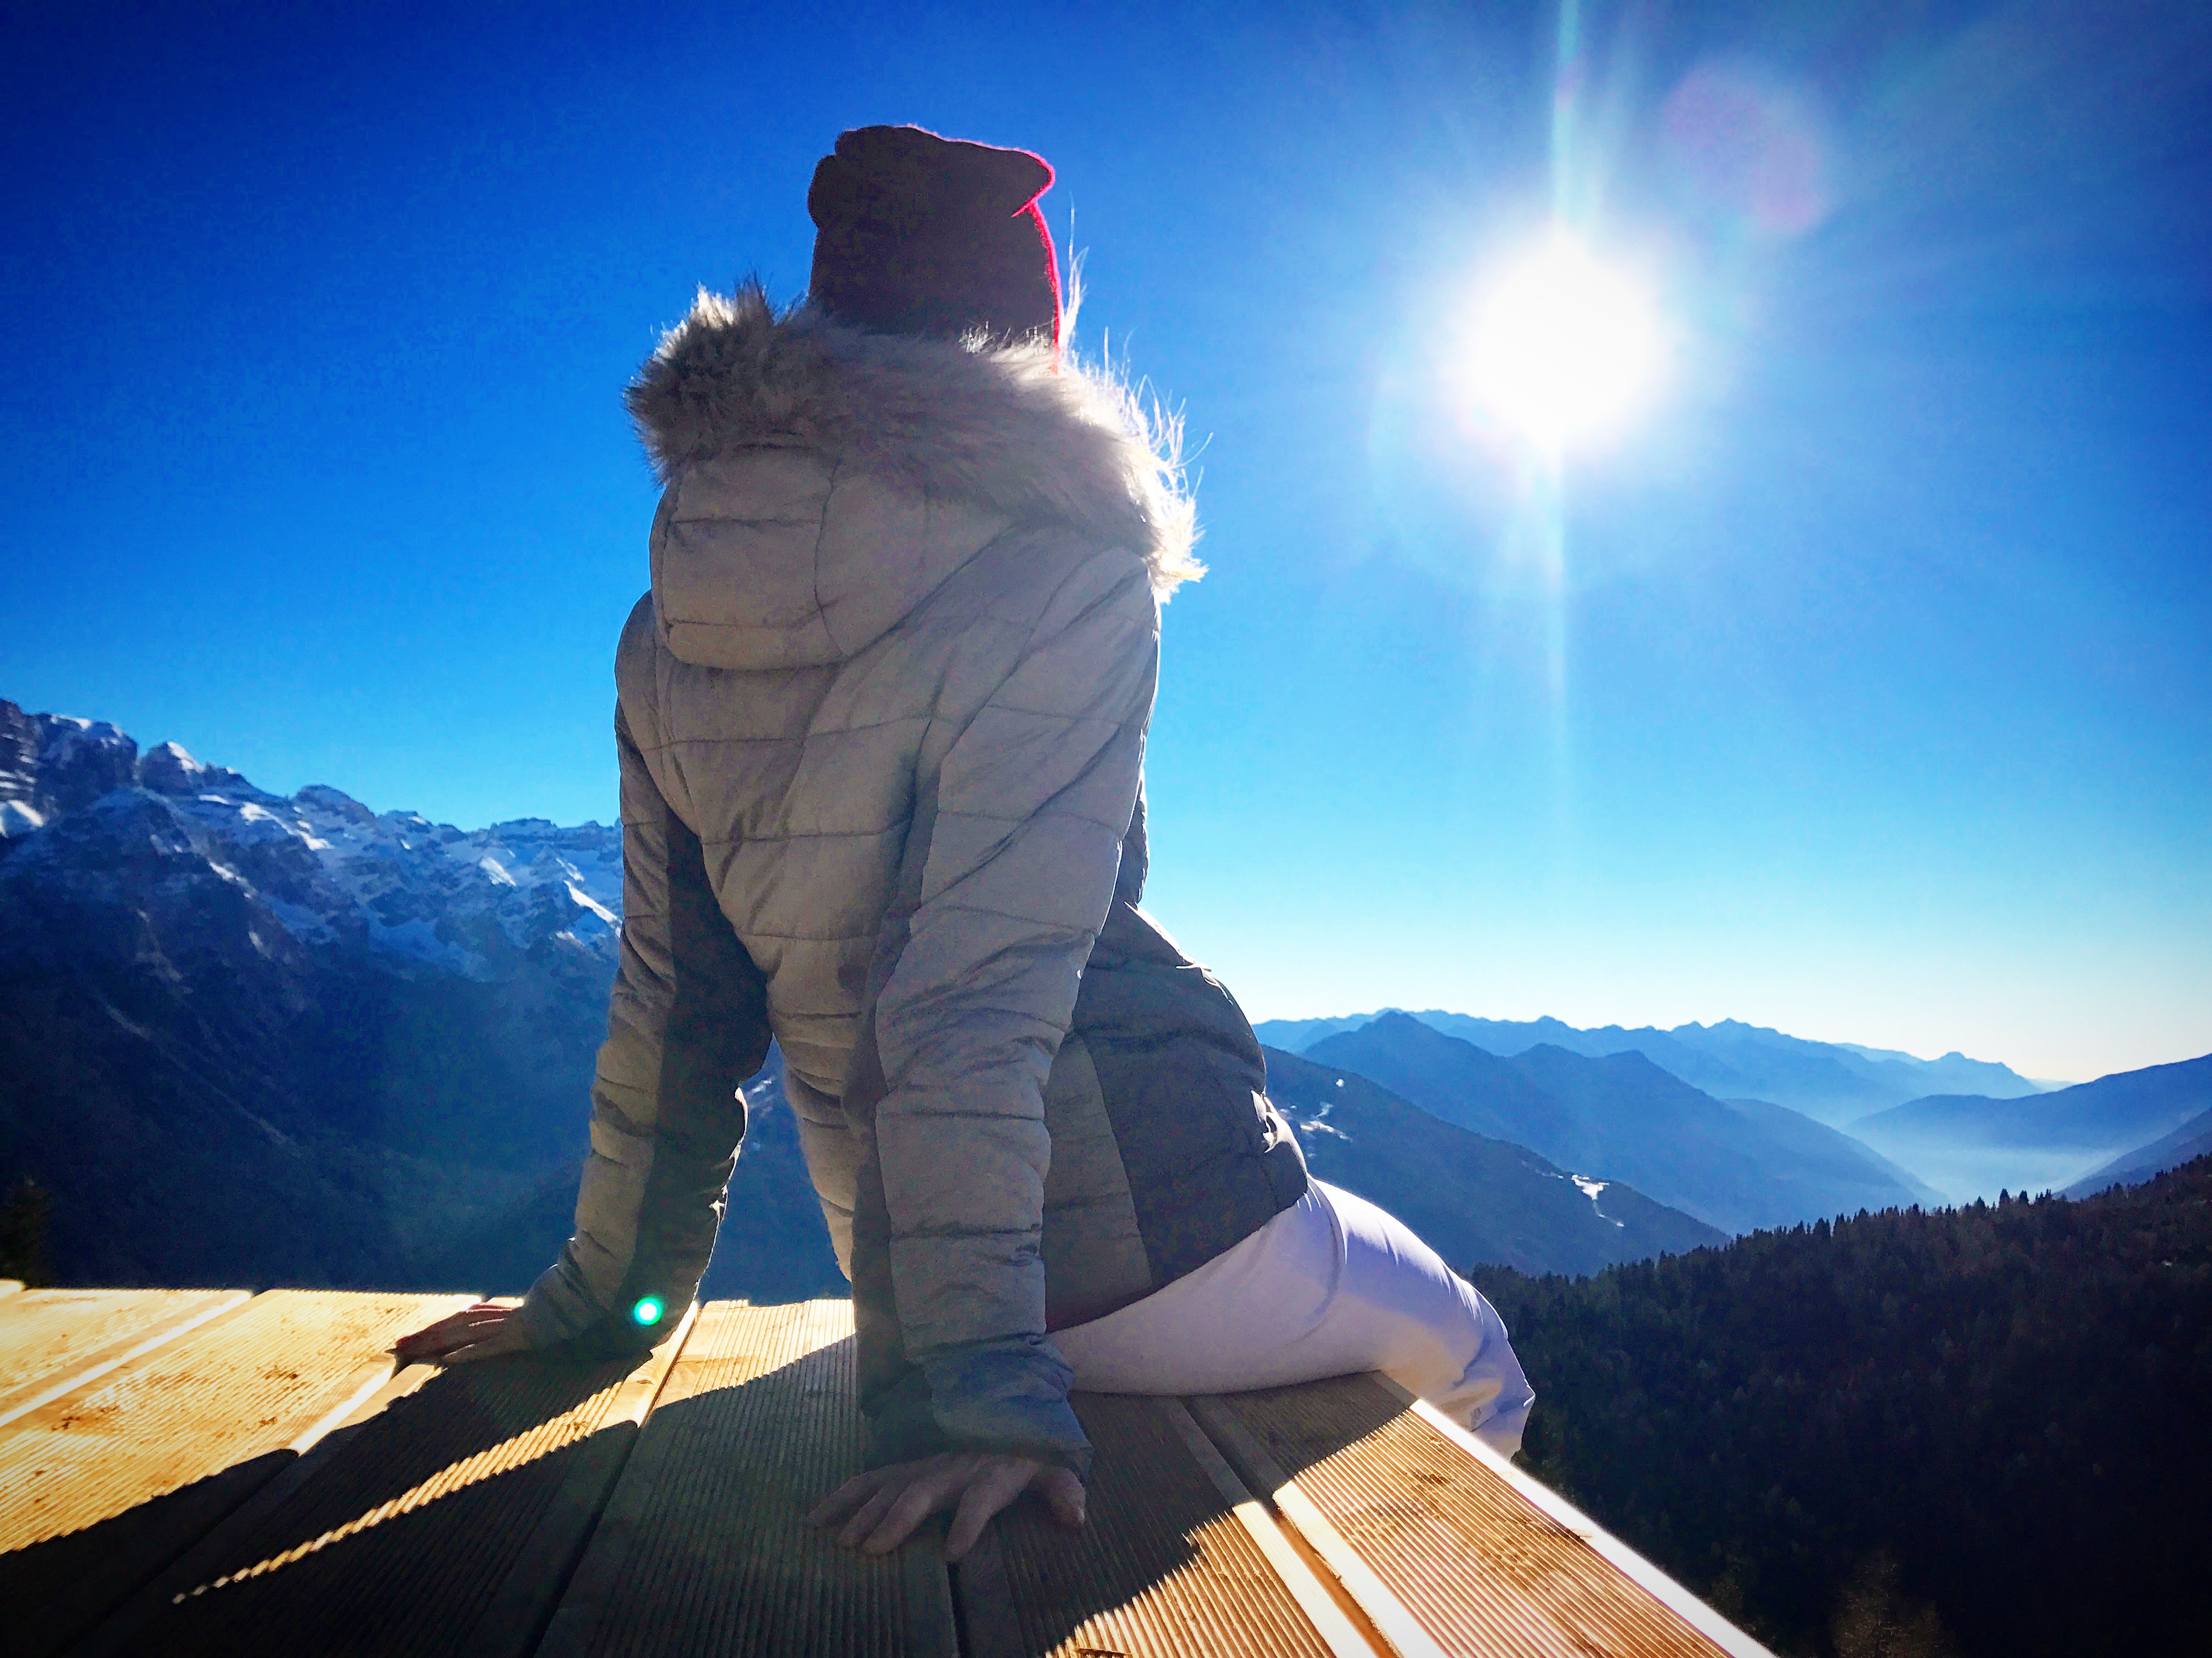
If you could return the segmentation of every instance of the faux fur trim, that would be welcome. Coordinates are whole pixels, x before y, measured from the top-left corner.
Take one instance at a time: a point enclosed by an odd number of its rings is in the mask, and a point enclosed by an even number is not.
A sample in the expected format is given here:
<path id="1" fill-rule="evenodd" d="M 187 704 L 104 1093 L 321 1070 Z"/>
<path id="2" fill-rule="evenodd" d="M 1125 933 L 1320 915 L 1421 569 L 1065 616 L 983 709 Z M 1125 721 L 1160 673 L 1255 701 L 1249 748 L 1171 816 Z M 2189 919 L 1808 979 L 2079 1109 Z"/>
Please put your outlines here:
<path id="1" fill-rule="evenodd" d="M 1161 598 L 1203 571 L 1193 556 L 1194 509 L 1182 483 L 1176 422 L 1145 412 L 1132 392 L 1109 374 L 1056 355 L 1049 343 L 944 340 L 868 333 L 836 323 L 803 304 L 778 315 L 757 282 L 726 297 L 701 291 L 690 315 L 668 333 L 626 393 L 626 404 L 663 482 L 683 467 L 731 448 L 781 441 L 843 454 L 854 464 L 929 492 L 968 499 L 1019 519 L 1066 523 L 1139 555 Z"/>

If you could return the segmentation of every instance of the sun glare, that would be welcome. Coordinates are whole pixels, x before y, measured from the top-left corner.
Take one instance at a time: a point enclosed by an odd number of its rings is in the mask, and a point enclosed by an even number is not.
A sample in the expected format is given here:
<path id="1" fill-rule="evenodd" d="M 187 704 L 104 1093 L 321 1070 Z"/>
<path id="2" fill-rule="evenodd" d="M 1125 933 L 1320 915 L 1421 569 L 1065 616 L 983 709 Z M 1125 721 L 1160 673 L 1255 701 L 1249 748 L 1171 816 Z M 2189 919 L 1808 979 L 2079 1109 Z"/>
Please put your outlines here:
<path id="1" fill-rule="evenodd" d="M 1505 271 L 1477 313 L 1468 366 L 1473 388 L 1488 412 L 1527 438 L 1549 449 L 1561 449 L 1615 430 L 1645 400 L 1660 366 L 1658 320 L 1648 299 L 1626 276 L 1598 261 L 1576 240 L 1560 232 Z"/>

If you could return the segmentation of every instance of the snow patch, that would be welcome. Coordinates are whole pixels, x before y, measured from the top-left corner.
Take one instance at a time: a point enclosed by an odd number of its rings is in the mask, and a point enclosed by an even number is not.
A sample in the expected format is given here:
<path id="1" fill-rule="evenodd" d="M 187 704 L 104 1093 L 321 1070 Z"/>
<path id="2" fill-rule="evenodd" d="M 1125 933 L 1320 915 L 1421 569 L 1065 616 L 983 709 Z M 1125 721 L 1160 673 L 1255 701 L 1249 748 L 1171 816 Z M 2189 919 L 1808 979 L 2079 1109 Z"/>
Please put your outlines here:
<path id="1" fill-rule="evenodd" d="M 578 884 L 581 878 L 571 871 L 571 879 L 567 887 L 568 896 L 580 907 L 599 919 L 603 924 L 611 926 L 619 924 L 616 913 L 596 900 Z"/>
<path id="2" fill-rule="evenodd" d="M 1600 1218 L 1618 1230 L 1625 1230 L 1625 1222 L 1606 1215 L 1597 1200 L 1611 1182 L 1592 1179 L 1580 1175 L 1571 1175 L 1568 1177 L 1591 1201 Z"/>
<path id="3" fill-rule="evenodd" d="M 1328 1121 L 1334 1102 L 1325 1099 L 1315 1107 L 1310 1115 L 1301 1116 L 1286 1108 L 1279 1107 L 1298 1133 L 1304 1134 L 1328 1133 L 1349 1142 L 1352 1137 Z"/>

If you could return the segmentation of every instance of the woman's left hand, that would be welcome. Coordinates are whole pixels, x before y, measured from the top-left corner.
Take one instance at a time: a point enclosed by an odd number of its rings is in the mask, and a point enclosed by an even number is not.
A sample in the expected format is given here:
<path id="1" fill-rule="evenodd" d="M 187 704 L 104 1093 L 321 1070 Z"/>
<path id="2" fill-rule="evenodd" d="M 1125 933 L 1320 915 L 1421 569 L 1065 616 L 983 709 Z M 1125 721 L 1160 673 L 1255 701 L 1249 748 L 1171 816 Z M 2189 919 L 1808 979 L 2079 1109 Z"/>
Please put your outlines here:
<path id="1" fill-rule="evenodd" d="M 838 1543 L 878 1555 L 900 1546 L 927 1515 L 948 1508 L 955 1510 L 944 1552 L 948 1560 L 958 1560 L 971 1548 L 989 1521 L 1026 1491 L 1036 1490 L 1060 1524 L 1073 1528 L 1084 1524 L 1085 1498 L 1081 1479 L 1066 1468 L 1022 1456 L 946 1453 L 924 1460 L 898 1464 L 855 1476 L 824 1498 L 805 1517 L 816 1527 L 839 1525 Z"/>
<path id="2" fill-rule="evenodd" d="M 423 1363 L 447 1365 L 471 1363 L 526 1351 L 528 1345 L 520 1321 L 511 1315 L 519 1309 L 482 1302 L 400 1339 L 392 1349 L 400 1365 Z"/>

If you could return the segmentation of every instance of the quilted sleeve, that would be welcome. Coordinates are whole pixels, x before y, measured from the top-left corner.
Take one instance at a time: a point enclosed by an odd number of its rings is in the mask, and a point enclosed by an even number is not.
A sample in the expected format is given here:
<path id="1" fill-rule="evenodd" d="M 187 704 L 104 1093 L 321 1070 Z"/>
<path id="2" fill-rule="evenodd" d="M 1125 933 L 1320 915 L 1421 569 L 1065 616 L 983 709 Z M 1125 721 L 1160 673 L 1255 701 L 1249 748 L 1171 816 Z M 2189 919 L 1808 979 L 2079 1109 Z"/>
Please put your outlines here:
<path id="1" fill-rule="evenodd" d="M 531 1290 L 520 1314 L 534 1347 L 578 1340 L 613 1347 L 647 1346 L 691 1301 L 711 1252 L 745 1117 L 738 1084 L 760 1069 L 770 1042 L 763 977 L 714 901 L 698 838 L 668 807 L 641 752 L 625 709 L 618 714 L 625 906 L 607 1036 L 598 1054 L 590 1137 L 571 1241 Z"/>

